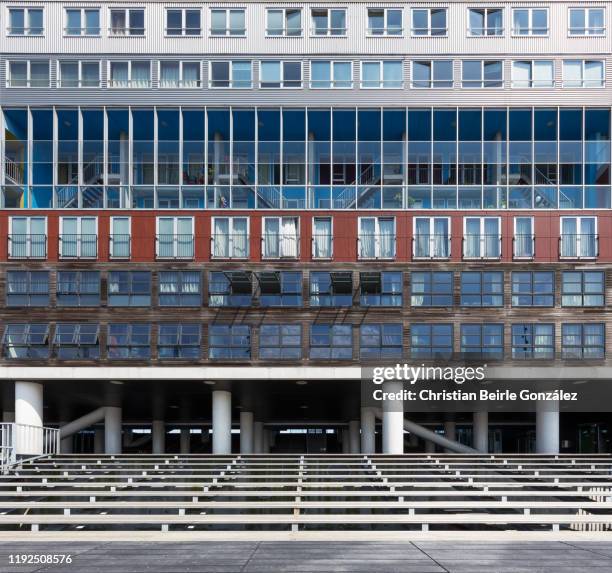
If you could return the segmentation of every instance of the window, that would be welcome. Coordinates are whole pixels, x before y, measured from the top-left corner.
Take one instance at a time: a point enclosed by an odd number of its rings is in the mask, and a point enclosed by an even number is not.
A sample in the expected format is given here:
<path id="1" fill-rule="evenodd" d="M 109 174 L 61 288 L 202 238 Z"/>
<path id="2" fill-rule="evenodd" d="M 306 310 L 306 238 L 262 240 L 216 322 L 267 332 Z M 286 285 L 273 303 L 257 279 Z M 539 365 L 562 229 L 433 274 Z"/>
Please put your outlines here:
<path id="1" fill-rule="evenodd" d="M 313 217 L 312 242 L 312 259 L 331 259 L 333 255 L 333 244 L 332 221 L 332 217 Z"/>
<path id="2" fill-rule="evenodd" d="M 209 306 L 214 307 L 237 307 L 250 306 L 252 302 L 252 295 L 253 289 L 251 273 L 247 271 L 228 271 L 224 272 L 210 272 L 209 277 Z"/>
<path id="3" fill-rule="evenodd" d="M 550 359 L 554 358 L 554 324 L 530 324 L 513 324 L 511 329 L 512 335 L 512 359 Z"/>
<path id="4" fill-rule="evenodd" d="M 298 324 L 265 324 L 260 327 L 260 338 L 259 358 L 263 360 L 298 360 L 302 358 L 302 327 Z"/>
<path id="5" fill-rule="evenodd" d="M 100 271 L 57 271 L 57 305 L 61 307 L 77 307 L 100 306 Z"/>
<path id="6" fill-rule="evenodd" d="M 65 13 L 65 34 L 69 36 L 100 36 L 100 11 L 96 8 L 92 9 L 70 8 L 66 8 Z"/>
<path id="7" fill-rule="evenodd" d="M 361 88 L 390 89 L 399 89 L 403 88 L 403 70 L 401 61 L 363 61 L 361 64 Z"/>
<path id="8" fill-rule="evenodd" d="M 446 8 L 428 8 L 426 9 L 412 9 L 412 36 L 447 36 L 447 12 Z"/>
<path id="9" fill-rule="evenodd" d="M 604 64 L 604 60 L 563 60 L 563 87 L 580 87 L 585 88 L 604 87 L 605 83 Z"/>
<path id="10" fill-rule="evenodd" d="M 118 307 L 147 307 L 151 306 L 151 271 L 110 271 L 108 275 L 108 305 Z"/>
<path id="11" fill-rule="evenodd" d="M 260 88 L 298 88 L 302 87 L 302 63 L 294 61 L 262 61 L 260 67 Z"/>
<path id="12" fill-rule="evenodd" d="M 55 330 L 55 334 L 53 340 L 54 354 L 60 360 L 95 359 L 100 359 L 99 330 L 99 325 L 92 323 L 57 323 Z"/>
<path id="13" fill-rule="evenodd" d="M 569 36 L 604 35 L 605 31 L 604 8 L 569 8 Z"/>
<path id="14" fill-rule="evenodd" d="M 364 360 L 373 360 L 396 359 L 402 357 L 402 324 L 387 323 L 385 324 L 362 324 L 360 327 L 360 358 Z"/>
<path id="15" fill-rule="evenodd" d="M 575 307 L 603 307 L 605 299 L 605 273 L 602 271 L 564 271 L 562 274 L 562 306 Z"/>
<path id="16" fill-rule="evenodd" d="M 94 87 L 100 87 L 100 62 L 74 61 L 76 62 L 59 62 L 60 72 L 59 87 L 64 88 L 81 87 L 79 88 Z"/>
<path id="17" fill-rule="evenodd" d="M 383 306 L 402 307 L 402 271 L 383 271 L 381 272 L 360 272 L 360 305 L 365 307 L 370 306 Z"/>
<path id="18" fill-rule="evenodd" d="M 8 68 L 7 87 L 49 87 L 50 83 L 49 68 L 49 61 L 8 61 Z"/>
<path id="19" fill-rule="evenodd" d="M 112 323 L 108 325 L 108 335 L 107 344 L 108 358 L 112 360 L 124 360 L 133 359 L 148 360 L 151 356 L 151 324 Z"/>
<path id="20" fill-rule="evenodd" d="M 604 324 L 599 323 L 575 324 L 562 324 L 562 358 L 567 359 L 602 359 L 605 355 L 605 335 Z"/>
<path id="21" fill-rule="evenodd" d="M 367 34 L 374 36 L 400 36 L 403 34 L 402 19 L 402 9 L 369 8 L 368 11 L 368 23 Z"/>
<path id="22" fill-rule="evenodd" d="M 269 36 L 287 36 L 293 37 L 302 35 L 301 9 L 291 8 L 283 9 L 267 9 L 267 23 L 266 34 Z"/>
<path id="23" fill-rule="evenodd" d="M 451 253 L 450 220 L 448 217 L 414 217 L 413 255 L 414 259 L 445 259 L 450 257 Z"/>
<path id="24" fill-rule="evenodd" d="M 201 87 L 201 75 L 200 62 L 176 61 L 160 61 L 160 73 L 159 84 L 160 88 L 197 88 Z"/>
<path id="25" fill-rule="evenodd" d="M 8 239 L 9 251 L 9 257 L 15 259 L 22 259 L 33 258 L 44 259 L 47 255 L 47 241 L 46 228 L 47 224 L 46 217 L 20 217 L 10 217 L 9 222 L 9 235 Z"/>
<path id="26" fill-rule="evenodd" d="M 352 360 L 352 325 L 348 324 L 312 324 L 310 331 L 310 359 L 333 360 Z"/>
<path id="27" fill-rule="evenodd" d="M 201 276 L 200 271 L 159 271 L 159 307 L 199 307 L 201 304 Z"/>
<path id="28" fill-rule="evenodd" d="M 151 67 L 149 61 L 110 61 L 110 70 L 109 87 L 114 88 L 137 88 L 139 89 L 151 87 Z"/>
<path id="29" fill-rule="evenodd" d="M 110 9 L 110 34 L 116 36 L 143 36 L 145 31 L 144 24 L 144 9 Z"/>
<path id="30" fill-rule="evenodd" d="M 263 222 L 262 247 L 262 258 L 297 258 L 299 254 L 299 219 L 296 217 L 264 217 Z"/>
<path id="31" fill-rule="evenodd" d="M 271 307 L 302 306 L 302 273 L 290 271 L 263 271 L 256 274 L 259 287 L 259 299 L 261 307 Z"/>
<path id="32" fill-rule="evenodd" d="M 512 287 L 512 307 L 554 307 L 554 272 L 550 271 L 539 271 L 535 272 L 519 271 L 513 271 L 511 275 Z"/>
<path id="33" fill-rule="evenodd" d="M 554 64 L 552 60 L 529 60 L 525 61 L 512 61 L 512 87 L 517 88 L 531 88 L 554 87 Z"/>
<path id="34" fill-rule="evenodd" d="M 232 325 L 218 324 L 211 324 L 209 334 L 209 358 L 213 360 L 247 360 L 251 358 L 251 341 L 250 326 L 239 324 Z"/>
<path id="35" fill-rule="evenodd" d="M 314 307 L 318 306 L 325 307 L 333 307 L 352 306 L 353 291 L 352 280 L 352 273 L 349 271 L 336 271 L 330 272 L 312 271 L 310 274 L 310 305 Z"/>
<path id="36" fill-rule="evenodd" d="M 211 21 L 210 34 L 213 36 L 244 36 L 246 32 L 245 23 L 245 9 L 227 9 L 215 8 L 211 10 Z"/>
<path id="37" fill-rule="evenodd" d="M 453 324 L 421 324 L 413 323 L 410 327 L 411 355 L 412 359 L 451 359 L 453 352 Z"/>
<path id="38" fill-rule="evenodd" d="M 316 36 L 345 36 L 347 31 L 346 24 L 346 9 L 341 9 L 313 8 L 311 13 L 312 15 L 312 34 Z"/>
<path id="39" fill-rule="evenodd" d="M 453 273 L 445 271 L 435 272 L 430 272 L 416 271 L 411 273 L 411 306 L 418 307 L 453 307 Z"/>
<path id="40" fill-rule="evenodd" d="M 503 306 L 503 298 L 504 276 L 503 272 L 499 271 L 480 272 L 476 271 L 461 272 L 461 306 L 484 307 L 499 307 Z"/>
<path id="41" fill-rule="evenodd" d="M 111 217 L 110 226 L 110 235 L 109 239 L 110 243 L 110 258 L 127 259 L 130 257 L 131 247 L 131 221 L 130 217 Z"/>
<path id="42" fill-rule="evenodd" d="M 561 258 L 596 258 L 598 255 L 597 221 L 595 217 L 561 217 L 561 250 L 560 254 Z"/>
<path id="43" fill-rule="evenodd" d="M 360 259 L 395 259 L 396 247 L 395 218 L 371 217 L 359 217 L 359 234 L 358 239 Z"/>
<path id="44" fill-rule="evenodd" d="M 97 258 L 97 217 L 60 217 L 60 234 L 59 241 L 61 258 Z"/>
<path id="45" fill-rule="evenodd" d="M 210 78 L 210 88 L 232 88 L 237 89 L 252 88 L 252 65 L 250 61 L 212 61 L 210 64 L 211 77 Z"/>
<path id="46" fill-rule="evenodd" d="M 44 31 L 43 16 L 43 8 L 8 8 L 9 18 L 8 35 L 26 35 L 30 36 L 43 35 Z"/>
<path id="47" fill-rule="evenodd" d="M 503 356 L 503 324 L 462 324 L 460 338 L 460 351 L 466 358 L 487 359 L 501 359 Z"/>
<path id="48" fill-rule="evenodd" d="M 201 36 L 201 11 L 198 9 L 166 9 L 166 29 L 165 31 L 168 36 Z"/>
<path id="49" fill-rule="evenodd" d="M 352 62 L 324 61 L 311 61 L 310 65 L 311 69 L 311 74 L 310 87 L 314 89 L 347 88 L 351 88 L 353 84 L 352 79 Z"/>
<path id="50" fill-rule="evenodd" d="M 33 359 L 49 359 L 49 324 L 20 324 L 7 324 L 4 333 L 3 340 L 4 354 L 7 359 Z"/>
<path id="51" fill-rule="evenodd" d="M 194 244 L 193 217 L 157 217 L 156 254 L 158 258 L 185 259 L 191 259 L 194 255 Z"/>
<path id="52" fill-rule="evenodd" d="M 212 254 L 213 258 L 248 258 L 249 249 L 248 218 L 244 217 L 215 217 L 212 221 Z"/>
<path id="53" fill-rule="evenodd" d="M 22 307 L 49 306 L 49 271 L 32 271 L 8 270 L 6 277 L 6 305 L 9 307 Z"/>
<path id="54" fill-rule="evenodd" d="M 514 217 L 513 255 L 515 259 L 530 259 L 534 257 L 535 253 L 535 236 L 533 232 L 533 217 Z"/>
<path id="55" fill-rule="evenodd" d="M 501 244 L 500 219 L 496 217 L 465 217 L 464 222 L 464 258 L 486 259 L 487 258 L 499 258 L 501 255 Z"/>
<path id="56" fill-rule="evenodd" d="M 519 36 L 545 36 L 549 34 L 548 25 L 548 8 L 515 8 L 513 11 L 513 34 Z"/>
<path id="57" fill-rule="evenodd" d="M 503 8 L 468 8 L 469 36 L 501 36 L 504 34 L 503 21 Z"/>
<path id="58" fill-rule="evenodd" d="M 503 86 L 503 65 L 502 61 L 496 60 L 489 61 L 483 60 L 464 60 L 462 63 L 462 88 L 494 88 Z"/>
<path id="59" fill-rule="evenodd" d="M 201 341 L 201 329 L 199 324 L 159 324 L 158 349 L 158 355 L 159 359 L 189 359 L 196 360 L 200 359 L 201 353 L 200 349 Z"/>
<path id="60" fill-rule="evenodd" d="M 411 88 L 453 88 L 453 65 L 451 60 L 418 60 L 412 61 Z"/>

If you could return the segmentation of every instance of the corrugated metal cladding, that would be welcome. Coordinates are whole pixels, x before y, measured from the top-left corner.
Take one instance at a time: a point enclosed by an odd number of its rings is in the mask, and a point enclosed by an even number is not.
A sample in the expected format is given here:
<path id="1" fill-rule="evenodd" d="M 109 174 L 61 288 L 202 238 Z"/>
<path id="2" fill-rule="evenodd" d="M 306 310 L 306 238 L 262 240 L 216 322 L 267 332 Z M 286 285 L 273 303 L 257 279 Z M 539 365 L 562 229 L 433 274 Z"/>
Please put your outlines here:
<path id="1" fill-rule="evenodd" d="M 38 2 L 27 0 L 20 2 L 1 2 L 0 53 L 7 54 L 196 54 L 369 54 L 400 55 L 493 54 L 602 54 L 611 53 L 610 29 L 605 37 L 568 37 L 568 9 L 578 3 L 563 1 L 500 3 L 476 1 L 414 2 L 403 5 L 404 37 L 367 37 L 367 7 L 398 7 L 403 3 L 355 1 L 349 3 L 325 2 L 300 3 L 294 2 L 232 2 L 200 3 L 171 1 L 123 2 L 95 2 L 88 0 L 77 2 L 46 1 Z M 423 7 L 448 7 L 449 36 L 438 38 L 411 38 L 410 33 L 410 8 Z M 209 7 L 222 6 L 246 6 L 246 38 L 211 38 L 208 34 L 210 23 Z M 16 4 L 23 6 L 44 6 L 44 37 L 7 37 L 7 8 Z M 171 7 L 202 7 L 203 36 L 198 38 L 164 37 L 165 9 Z M 550 35 L 536 38 L 511 36 L 512 8 L 522 6 L 548 6 Z M 504 7 L 505 36 L 501 38 L 468 37 L 468 8 L 475 5 Z M 303 36 L 294 38 L 265 37 L 267 6 L 303 7 Z M 101 8 L 101 37 L 65 37 L 63 31 L 65 23 L 64 8 L 68 6 L 85 7 L 89 5 Z M 145 7 L 145 37 L 108 37 L 109 8 L 128 6 Z M 311 37 L 310 8 L 321 7 L 346 7 L 348 31 L 346 37 Z M 612 2 L 579 1 L 581 7 L 606 6 L 608 29 L 612 11 Z"/>

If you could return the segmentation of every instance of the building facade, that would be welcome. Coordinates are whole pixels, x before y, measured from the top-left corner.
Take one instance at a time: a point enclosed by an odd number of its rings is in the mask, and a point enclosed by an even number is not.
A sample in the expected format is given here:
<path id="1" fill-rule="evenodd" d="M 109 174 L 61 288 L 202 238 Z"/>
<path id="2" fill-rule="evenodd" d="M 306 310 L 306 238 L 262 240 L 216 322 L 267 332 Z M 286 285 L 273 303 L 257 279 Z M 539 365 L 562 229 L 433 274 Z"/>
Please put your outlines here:
<path id="1" fill-rule="evenodd" d="M 610 381 L 612 325 L 609 315 L 612 251 L 610 37 L 610 2 L 360 2 L 290 3 L 86 2 L 2 2 L 0 41 L 0 323 L 3 406 L 6 420 L 62 425 L 98 407 L 105 408 L 106 451 L 125 449 L 161 451 L 167 442 L 183 451 L 269 450 L 399 452 L 404 440 L 387 440 L 383 434 L 403 432 L 401 425 L 375 424 L 372 411 L 360 405 L 361 365 L 470 359 L 494 364 L 493 375 L 510 383 L 529 378 Z M 524 414 L 444 416 L 441 412 L 415 420 L 453 439 L 495 451 L 608 451 L 608 413 Z M 85 431 L 66 439 L 64 446 L 85 451 L 104 446 Z M 134 431 L 151 432 L 151 443 L 133 438 Z M 405 448 L 432 448 L 431 443 L 411 440 Z"/>

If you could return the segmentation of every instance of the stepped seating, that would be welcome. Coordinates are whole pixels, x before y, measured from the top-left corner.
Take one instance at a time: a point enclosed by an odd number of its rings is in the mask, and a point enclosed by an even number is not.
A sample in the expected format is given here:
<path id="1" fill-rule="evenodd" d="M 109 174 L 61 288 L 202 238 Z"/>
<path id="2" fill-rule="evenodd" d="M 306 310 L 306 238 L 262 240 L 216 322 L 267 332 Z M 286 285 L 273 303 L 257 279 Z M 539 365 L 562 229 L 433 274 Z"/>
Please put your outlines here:
<path id="1" fill-rule="evenodd" d="M 57 455 L 25 461 L 0 477 L 0 530 L 146 530 L 324 530 L 505 530 L 612 529 L 612 457 L 604 455 L 589 456 L 413 454 L 401 456 L 369 455 Z"/>

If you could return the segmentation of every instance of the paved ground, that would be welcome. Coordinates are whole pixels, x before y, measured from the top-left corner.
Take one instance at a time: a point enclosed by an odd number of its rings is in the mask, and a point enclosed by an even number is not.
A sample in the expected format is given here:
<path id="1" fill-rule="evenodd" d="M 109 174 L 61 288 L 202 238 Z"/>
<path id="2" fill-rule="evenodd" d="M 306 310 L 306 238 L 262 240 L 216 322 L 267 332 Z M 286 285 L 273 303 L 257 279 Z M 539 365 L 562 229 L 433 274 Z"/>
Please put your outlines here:
<path id="1" fill-rule="evenodd" d="M 602 541 L 513 541 L 415 540 L 410 542 L 382 541 L 187 541 L 180 542 L 82 541 L 0 542 L 0 572 L 109 573 L 238 573 L 320 573 L 335 572 L 350 573 L 555 573 L 612 572 L 612 538 Z M 9 555 L 16 554 L 71 554 L 73 559 L 71 565 L 10 565 Z"/>

